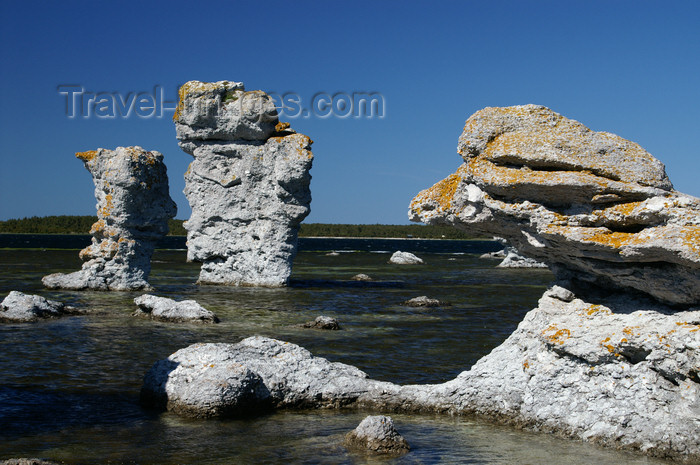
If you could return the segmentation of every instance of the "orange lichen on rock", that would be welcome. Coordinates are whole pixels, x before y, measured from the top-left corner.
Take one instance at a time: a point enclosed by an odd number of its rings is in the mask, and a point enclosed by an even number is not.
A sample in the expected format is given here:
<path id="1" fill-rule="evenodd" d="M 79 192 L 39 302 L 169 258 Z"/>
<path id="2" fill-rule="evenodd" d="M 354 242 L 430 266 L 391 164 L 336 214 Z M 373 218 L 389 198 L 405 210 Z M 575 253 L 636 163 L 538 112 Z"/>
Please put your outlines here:
<path id="1" fill-rule="evenodd" d="M 542 332 L 542 334 L 547 340 L 550 344 L 554 344 L 561 345 L 571 336 L 570 330 L 565 328 L 559 329 L 554 323 Z M 555 333 L 552 334 L 546 334 L 552 331 Z"/>
<path id="2" fill-rule="evenodd" d="M 97 154 L 97 150 L 89 150 L 91 151 L 77 152 L 76 152 L 75 156 L 80 159 L 86 162 L 88 162 L 92 160 Z"/>

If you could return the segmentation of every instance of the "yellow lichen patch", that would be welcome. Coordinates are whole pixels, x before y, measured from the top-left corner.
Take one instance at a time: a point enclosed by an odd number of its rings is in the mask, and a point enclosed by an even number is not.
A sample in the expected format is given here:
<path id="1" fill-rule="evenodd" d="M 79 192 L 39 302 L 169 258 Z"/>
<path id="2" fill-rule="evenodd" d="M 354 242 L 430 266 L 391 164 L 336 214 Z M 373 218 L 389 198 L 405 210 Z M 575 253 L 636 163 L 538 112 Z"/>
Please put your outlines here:
<path id="1" fill-rule="evenodd" d="M 98 221 L 94 223 L 91 227 L 90 234 L 95 234 L 104 230 L 106 226 L 106 225 L 103 219 L 99 219 Z"/>
<path id="2" fill-rule="evenodd" d="M 105 199 L 104 205 L 99 211 L 102 216 L 105 217 L 109 216 L 113 207 L 113 203 L 112 202 L 113 198 L 111 194 L 106 194 Z"/>
<path id="3" fill-rule="evenodd" d="M 683 245 L 687 247 L 695 253 L 695 254 L 700 256 L 700 226 L 687 226 L 683 228 L 681 234 L 681 238 Z"/>
<path id="4" fill-rule="evenodd" d="M 613 232 L 605 228 L 595 228 L 588 237 L 583 238 L 587 242 L 592 242 L 614 248 L 618 249 L 622 247 L 640 242 L 636 234 L 623 232 Z"/>
<path id="5" fill-rule="evenodd" d="M 530 364 L 528 360 L 525 360 L 522 364 L 524 370 L 527 370 L 530 366 Z"/>
<path id="6" fill-rule="evenodd" d="M 549 343 L 553 344 L 562 345 L 571 335 L 570 330 L 565 328 L 560 330 L 554 323 L 546 329 L 542 333 Z M 546 334 L 552 331 L 556 331 L 552 334 Z"/>
<path id="7" fill-rule="evenodd" d="M 97 150 L 90 150 L 92 151 L 76 152 L 75 156 L 80 159 L 86 162 L 88 162 L 95 158 L 97 154 Z"/>
<path id="8" fill-rule="evenodd" d="M 608 314 L 612 313 L 611 312 L 608 308 L 601 305 L 595 304 L 591 304 L 593 305 L 589 305 L 587 309 L 585 310 L 587 315 L 591 316 L 597 313 Z"/>
<path id="9" fill-rule="evenodd" d="M 286 122 L 278 122 L 275 126 L 275 131 L 277 132 L 281 132 L 285 130 L 290 128 L 290 123 Z"/>

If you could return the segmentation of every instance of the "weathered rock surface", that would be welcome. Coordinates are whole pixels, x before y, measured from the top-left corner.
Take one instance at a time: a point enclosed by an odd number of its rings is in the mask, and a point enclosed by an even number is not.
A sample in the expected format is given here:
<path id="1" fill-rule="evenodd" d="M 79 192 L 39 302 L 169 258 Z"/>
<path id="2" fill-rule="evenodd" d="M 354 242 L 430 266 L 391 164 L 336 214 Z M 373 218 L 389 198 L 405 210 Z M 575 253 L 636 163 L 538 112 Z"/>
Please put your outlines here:
<path id="1" fill-rule="evenodd" d="M 577 298 L 567 289 L 555 286 L 542 297 L 537 308 L 528 313 L 518 329 L 502 344 L 452 381 L 434 385 L 398 385 L 369 379 L 365 373 L 353 367 L 323 359 L 294 344 L 256 336 L 234 344 L 195 344 L 157 362 L 145 377 L 142 394 L 145 401 L 190 416 L 226 416 L 269 408 L 354 407 L 394 411 L 446 412 L 457 414 L 473 414 L 540 431 L 552 431 L 617 448 L 640 450 L 652 455 L 696 462 L 700 459 L 700 442 L 697 434 L 700 423 L 700 310 L 673 313 L 670 308 L 648 301 L 635 301 L 624 293 L 595 305 Z"/>
<path id="2" fill-rule="evenodd" d="M 188 260 L 202 262 L 199 283 L 281 287 L 287 283 L 296 251 L 299 224 L 310 212 L 310 169 L 312 164 L 311 139 L 290 129 L 288 124 L 279 123 L 273 101 L 262 91 L 245 92 L 242 83 L 224 81 L 213 83 L 190 81 L 181 87 L 179 106 L 174 118 L 180 147 L 195 158 L 185 175 L 185 193 L 192 208 L 192 215 L 184 225 L 188 232 Z"/>
<path id="3" fill-rule="evenodd" d="M 420 296 L 404 301 L 402 305 L 413 307 L 432 307 L 447 306 L 451 305 L 447 302 L 444 302 L 437 299 L 429 298 L 426 296 Z"/>
<path id="4" fill-rule="evenodd" d="M 319 316 L 313 320 L 299 325 L 300 327 L 313 329 L 332 330 L 340 330 L 340 326 L 337 319 L 331 317 L 325 316 Z"/>
<path id="5" fill-rule="evenodd" d="M 350 448 L 373 452 L 381 454 L 400 455 L 407 453 L 410 449 L 408 442 L 400 434 L 396 429 L 391 417 L 381 415 L 379 416 L 368 416 L 360 423 L 356 429 L 346 435 L 345 440 L 345 445 Z"/>
<path id="6" fill-rule="evenodd" d="M 503 108 L 485 108 L 468 119 L 457 147 L 465 163 L 451 176 L 415 196 L 408 213 L 412 220 L 435 224 L 449 224 L 466 231 L 502 236 L 524 256 L 546 263 L 560 279 L 575 281 L 581 291 L 590 286 L 635 291 L 649 295 L 661 302 L 686 306 L 700 303 L 700 200 L 674 190 L 661 163 L 636 144 L 613 134 L 593 131 L 542 106 L 527 105 Z"/>
<path id="7" fill-rule="evenodd" d="M 0 304 L 0 321 L 11 322 L 34 322 L 42 319 L 57 318 L 69 313 L 73 313 L 74 309 L 63 304 L 63 303 L 45 298 L 37 295 L 30 295 L 17 291 L 11 291 Z"/>
<path id="8" fill-rule="evenodd" d="M 163 321 L 176 322 L 213 323 L 218 323 L 219 319 L 214 313 L 206 309 L 194 300 L 189 300 L 177 301 L 168 298 L 145 294 L 134 299 L 134 303 L 140 308 L 132 315 L 149 317 L 155 320 Z"/>
<path id="9" fill-rule="evenodd" d="M 547 268 L 548 266 L 544 263 L 538 261 L 521 255 L 515 248 L 508 246 L 504 249 L 505 258 L 496 266 L 503 268 Z"/>
<path id="10" fill-rule="evenodd" d="M 168 231 L 167 221 L 176 215 L 176 206 L 169 196 L 167 174 L 162 154 L 155 151 L 147 151 L 138 146 L 134 147 L 119 147 L 115 150 L 100 149 L 76 154 L 84 163 L 94 179 L 98 221 L 91 228 L 92 244 L 80 252 L 80 258 L 85 262 L 80 271 L 68 274 L 58 273 L 46 276 L 41 280 L 47 288 L 112 290 L 130 290 L 150 288 L 147 280 L 151 267 L 151 257 L 156 244 Z"/>
<path id="11" fill-rule="evenodd" d="M 424 262 L 423 260 L 410 252 L 397 251 L 392 254 L 389 260 L 390 263 L 395 264 L 407 265 L 416 264 L 423 264 Z"/>
<path id="12" fill-rule="evenodd" d="M 235 344 L 214 343 L 193 345 L 176 352 L 166 359 L 156 362 L 146 375 L 141 393 L 145 403 L 186 415 L 198 417 L 228 416 L 271 408 L 300 407 L 339 407 L 355 403 L 370 390 L 394 386 L 389 383 L 370 381 L 365 373 L 354 367 L 313 356 L 310 352 L 297 345 L 264 337 L 254 336 Z"/>

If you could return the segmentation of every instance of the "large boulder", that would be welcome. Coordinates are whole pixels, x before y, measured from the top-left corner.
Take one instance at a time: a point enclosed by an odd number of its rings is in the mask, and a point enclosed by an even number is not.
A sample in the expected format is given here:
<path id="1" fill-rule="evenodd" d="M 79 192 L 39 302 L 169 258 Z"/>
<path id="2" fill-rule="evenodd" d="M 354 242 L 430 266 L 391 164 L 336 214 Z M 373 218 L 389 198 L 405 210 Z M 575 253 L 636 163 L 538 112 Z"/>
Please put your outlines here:
<path id="1" fill-rule="evenodd" d="M 176 215 L 176 206 L 169 195 L 167 174 L 162 153 L 135 147 L 117 147 L 115 151 L 104 149 L 77 153 L 76 157 L 82 160 L 94 179 L 98 221 L 91 227 L 92 244 L 80 252 L 80 258 L 85 262 L 81 270 L 68 274 L 55 273 L 44 277 L 42 281 L 47 288 L 114 290 L 130 290 L 151 288 L 147 280 L 151 267 L 151 258 L 156 244 L 168 231 L 168 220 Z"/>
<path id="2" fill-rule="evenodd" d="M 465 162 L 456 172 L 414 197 L 409 210 L 410 219 L 431 224 L 449 224 L 466 231 L 503 237 L 524 256 L 546 263 L 559 279 L 571 281 L 582 292 L 587 288 L 625 289 L 649 295 L 661 302 L 689 306 L 700 302 L 700 200 L 674 190 L 662 164 L 638 145 L 613 134 L 593 131 L 542 106 L 526 105 L 503 108 L 485 108 L 468 119 L 457 147 Z"/>
<path id="3" fill-rule="evenodd" d="M 57 318 L 74 310 L 57 301 L 47 299 L 41 296 L 25 294 L 18 291 L 11 291 L 0 304 L 0 321 L 11 322 L 34 322 L 42 319 Z"/>
<path id="4" fill-rule="evenodd" d="M 279 123 L 273 102 L 263 91 L 245 92 L 242 84 L 225 81 L 210 83 L 191 81 L 181 87 L 179 106 L 174 118 L 180 147 L 195 158 L 185 175 L 185 193 L 192 208 L 191 217 L 184 225 L 188 232 L 188 260 L 202 262 L 199 283 L 282 287 L 288 282 L 297 248 L 298 227 L 310 210 L 310 169 L 312 164 L 311 139 L 290 129 L 287 123 Z"/>

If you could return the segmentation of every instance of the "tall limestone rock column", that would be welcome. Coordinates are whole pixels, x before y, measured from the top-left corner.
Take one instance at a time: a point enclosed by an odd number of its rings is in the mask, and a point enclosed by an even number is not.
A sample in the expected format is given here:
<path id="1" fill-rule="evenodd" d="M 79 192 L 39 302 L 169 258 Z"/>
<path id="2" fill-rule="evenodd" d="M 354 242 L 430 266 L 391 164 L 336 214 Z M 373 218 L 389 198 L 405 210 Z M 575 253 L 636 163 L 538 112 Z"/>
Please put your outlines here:
<path id="1" fill-rule="evenodd" d="M 192 209 L 192 215 L 184 225 L 188 232 L 188 260 L 202 262 L 198 283 L 252 286 L 283 286 L 288 282 L 297 246 L 297 236 L 300 223 L 308 215 L 311 200 L 309 171 L 312 164 L 311 139 L 290 129 L 287 123 L 279 123 L 274 103 L 263 91 L 246 92 L 242 83 L 224 81 L 213 83 L 191 81 L 181 86 L 179 104 L 174 119 L 180 147 L 195 158 L 185 175 L 186 186 L 184 191 Z"/>
<path id="2" fill-rule="evenodd" d="M 135 147 L 118 147 L 115 151 L 104 149 L 77 153 L 94 179 L 98 221 L 91 228 L 92 244 L 80 252 L 80 258 L 85 262 L 81 270 L 70 274 L 54 274 L 46 276 L 41 280 L 47 288 L 114 290 L 150 289 L 147 279 L 151 268 L 151 257 L 156 244 L 168 231 L 167 221 L 176 215 L 176 206 L 169 195 L 167 174 L 162 153 Z"/>

